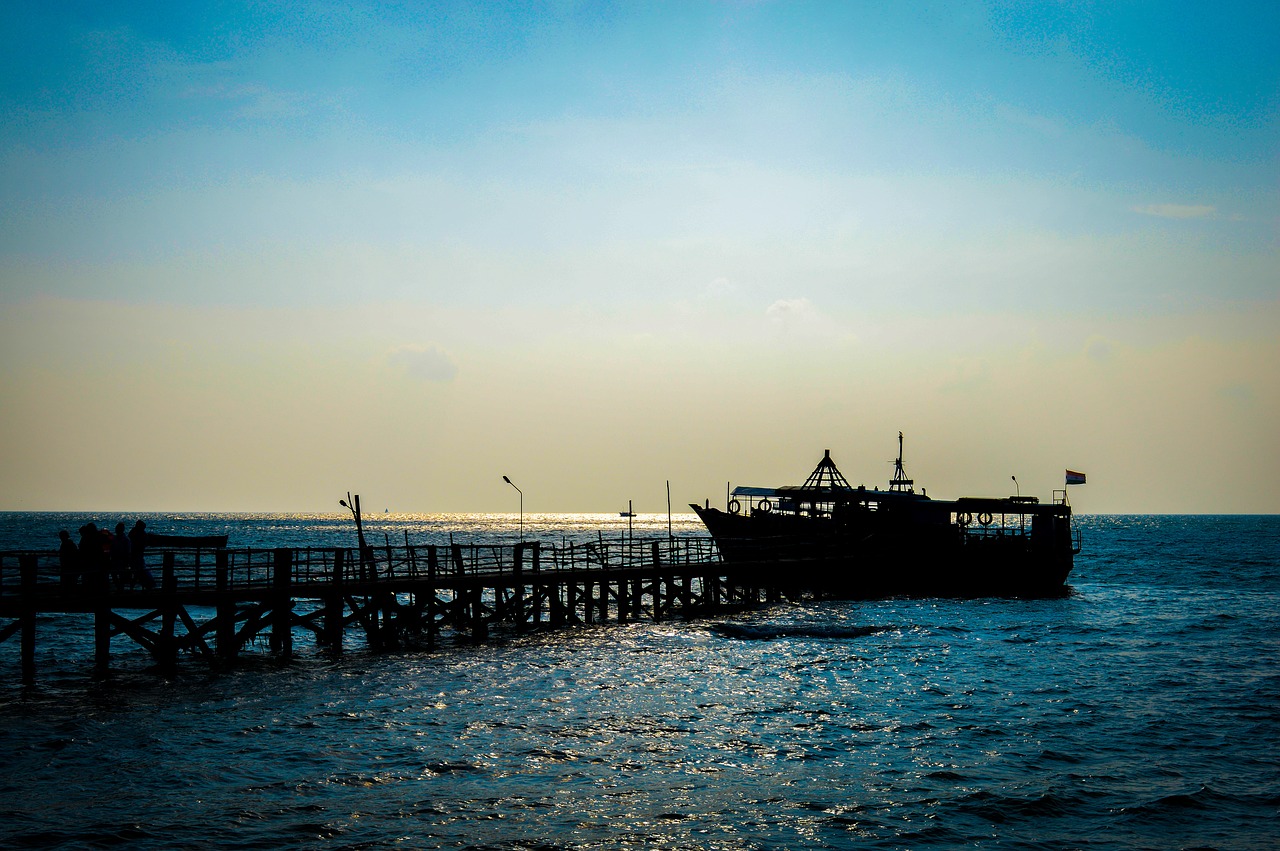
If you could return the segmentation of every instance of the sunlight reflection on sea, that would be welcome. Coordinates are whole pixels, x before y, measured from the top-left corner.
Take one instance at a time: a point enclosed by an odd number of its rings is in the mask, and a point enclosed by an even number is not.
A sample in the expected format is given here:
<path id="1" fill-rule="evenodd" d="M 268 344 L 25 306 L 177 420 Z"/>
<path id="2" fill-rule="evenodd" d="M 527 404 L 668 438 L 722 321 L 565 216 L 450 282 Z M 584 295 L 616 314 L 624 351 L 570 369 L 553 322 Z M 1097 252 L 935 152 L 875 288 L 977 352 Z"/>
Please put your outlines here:
<path id="1" fill-rule="evenodd" d="M 1052 600 L 898 600 L 785 604 L 701 621 L 594 626 L 528 634 L 496 632 L 491 643 L 379 656 L 360 651 L 335 662 L 309 652 L 284 668 L 261 660 L 219 675 L 189 664 L 171 681 L 136 673 L 96 686 L 73 665 L 25 694 L 9 688 L 0 700 L 0 744 L 10 768 L 0 781 L 0 845 L 77 847 L 388 847 L 949 848 L 962 845 L 1060 848 L 1265 847 L 1274 835 L 1280 799 L 1280 770 L 1261 743 L 1280 740 L 1280 675 L 1273 666 L 1280 646 L 1280 521 L 1275 518 L 1082 518 L 1086 544 L 1067 598 Z M 329 518 L 246 521 L 244 536 L 266 540 L 296 528 L 326 528 Z M 601 518 L 526 518 L 526 534 L 587 534 Z M 475 521 L 456 534 L 510 534 L 510 514 Z M 432 517 L 392 520 L 415 536 L 441 534 Z"/>

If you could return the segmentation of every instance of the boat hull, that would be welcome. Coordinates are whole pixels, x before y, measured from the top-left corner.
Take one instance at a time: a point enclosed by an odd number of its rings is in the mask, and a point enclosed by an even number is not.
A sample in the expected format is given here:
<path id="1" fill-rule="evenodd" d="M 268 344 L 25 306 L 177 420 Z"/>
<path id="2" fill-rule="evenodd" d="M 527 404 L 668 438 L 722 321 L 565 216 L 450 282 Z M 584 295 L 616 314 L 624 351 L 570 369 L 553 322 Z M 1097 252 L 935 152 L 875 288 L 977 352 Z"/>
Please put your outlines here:
<path id="1" fill-rule="evenodd" d="M 1044 535 L 977 533 L 955 523 L 914 523 L 903 517 L 845 525 L 807 517 L 774 513 L 743 515 L 692 505 L 712 536 L 726 563 L 750 579 L 799 594 L 856 599 L 902 596 L 921 597 L 1057 597 L 1070 592 L 1065 582 L 1072 568 L 1074 553 L 1068 532 Z"/>

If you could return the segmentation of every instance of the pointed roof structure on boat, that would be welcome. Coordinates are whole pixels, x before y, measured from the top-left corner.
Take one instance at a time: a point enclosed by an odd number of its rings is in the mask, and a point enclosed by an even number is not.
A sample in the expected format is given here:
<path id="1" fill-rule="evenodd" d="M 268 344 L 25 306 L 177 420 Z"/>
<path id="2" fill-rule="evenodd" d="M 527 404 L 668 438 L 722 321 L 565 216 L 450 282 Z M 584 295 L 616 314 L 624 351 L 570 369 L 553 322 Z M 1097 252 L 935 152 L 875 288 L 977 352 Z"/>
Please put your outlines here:
<path id="1" fill-rule="evenodd" d="M 824 451 L 824 457 L 803 484 L 804 489 L 821 490 L 852 489 L 848 482 L 838 469 L 832 460 L 829 449 Z"/>

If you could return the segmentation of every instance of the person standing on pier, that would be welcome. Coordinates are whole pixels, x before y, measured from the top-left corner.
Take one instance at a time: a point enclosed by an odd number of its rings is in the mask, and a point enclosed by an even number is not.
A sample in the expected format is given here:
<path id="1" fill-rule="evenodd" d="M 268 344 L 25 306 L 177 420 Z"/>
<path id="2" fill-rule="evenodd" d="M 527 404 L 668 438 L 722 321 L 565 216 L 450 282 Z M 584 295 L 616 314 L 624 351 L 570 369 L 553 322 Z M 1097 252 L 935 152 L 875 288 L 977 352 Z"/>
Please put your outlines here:
<path id="1" fill-rule="evenodd" d="M 129 563 L 132 580 L 139 583 L 147 590 L 153 590 L 156 584 L 153 576 L 145 564 L 144 555 L 146 534 L 144 521 L 138 520 L 128 535 L 130 546 Z"/>
<path id="2" fill-rule="evenodd" d="M 97 590 L 102 587 L 99 583 L 104 581 L 106 572 L 105 556 L 102 537 L 95 523 L 90 522 L 80 528 L 80 539 L 78 549 L 82 582 L 88 590 Z"/>
<path id="3" fill-rule="evenodd" d="M 122 590 L 126 584 L 132 586 L 134 580 L 131 575 L 130 562 L 130 541 L 125 532 L 125 525 L 122 521 L 116 524 L 114 535 L 111 539 L 109 553 L 111 574 L 117 590 Z"/>
<path id="4" fill-rule="evenodd" d="M 59 556 L 59 577 L 61 589 L 65 592 L 73 590 L 77 582 L 79 571 L 79 551 L 67 530 L 60 530 L 58 534 L 60 539 Z"/>

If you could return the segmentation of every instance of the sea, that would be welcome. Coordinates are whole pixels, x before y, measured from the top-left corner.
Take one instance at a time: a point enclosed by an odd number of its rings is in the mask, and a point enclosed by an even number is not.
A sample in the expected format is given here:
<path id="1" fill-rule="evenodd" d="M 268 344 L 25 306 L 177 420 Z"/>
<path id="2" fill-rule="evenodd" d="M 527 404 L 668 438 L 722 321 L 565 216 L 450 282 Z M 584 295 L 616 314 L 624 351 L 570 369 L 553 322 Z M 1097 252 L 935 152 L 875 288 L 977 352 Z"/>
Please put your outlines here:
<path id="1" fill-rule="evenodd" d="M 675 849 L 1259 849 L 1280 847 L 1280 516 L 1080 516 L 1082 548 L 1063 599 L 793 601 L 696 620 L 589 625 L 521 634 L 495 631 L 489 640 L 375 655 L 355 639 L 339 660 L 323 656 L 303 634 L 287 664 L 260 653 L 222 672 L 188 658 L 168 677 L 148 670 L 145 657 L 116 638 L 111 679 L 93 680 L 91 632 L 80 615 L 46 616 L 38 621 L 38 682 L 20 686 L 17 637 L 0 644 L 0 847 L 88 849 L 405 848 L 546 849 L 664 848 Z M 0 549 L 54 548 L 57 529 L 144 519 L 154 532 L 230 535 L 232 547 L 353 546 L 351 515 L 0 513 Z M 366 517 L 370 542 L 400 544 L 701 535 L 692 515 L 383 515 Z"/>

